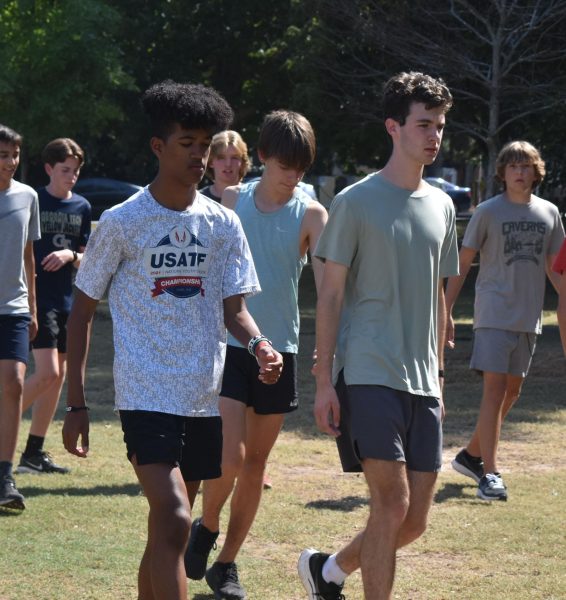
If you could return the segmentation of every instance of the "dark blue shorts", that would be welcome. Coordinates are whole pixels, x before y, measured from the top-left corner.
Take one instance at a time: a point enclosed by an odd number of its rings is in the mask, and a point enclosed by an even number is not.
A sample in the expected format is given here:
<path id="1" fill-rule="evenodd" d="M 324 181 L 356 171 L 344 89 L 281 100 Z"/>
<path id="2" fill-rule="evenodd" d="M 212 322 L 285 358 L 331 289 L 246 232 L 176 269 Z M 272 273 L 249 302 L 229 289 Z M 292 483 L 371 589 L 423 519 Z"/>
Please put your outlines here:
<path id="1" fill-rule="evenodd" d="M 247 349 L 228 345 L 227 350 L 221 391 L 220 396 L 237 400 L 254 409 L 254 413 L 262 415 L 282 414 L 294 411 L 298 408 L 297 373 L 297 361 L 296 354 L 288 353 L 282 353 L 283 359 L 283 368 L 280 378 L 275 384 L 269 385 L 263 383 L 258 379 L 259 367 L 255 358 L 250 355 Z"/>
<path id="2" fill-rule="evenodd" d="M 438 472 L 442 464 L 442 433 L 441 410 L 439 399 L 434 397 L 421 396 L 379 385 L 357 385 L 345 386 L 342 371 L 336 386 L 341 408 L 340 435 L 336 440 L 344 472 L 362 471 L 361 462 L 367 458 L 382 460 L 406 462 L 406 469 L 423 472 Z"/>
<path id="3" fill-rule="evenodd" d="M 120 410 L 119 412 L 129 461 L 135 454 L 137 465 L 142 465 L 162 463 L 179 466 L 184 480 L 191 481 L 214 479 L 221 476 L 222 443 L 222 423 L 220 417 L 186 417 L 172 414 L 140 410 Z"/>
<path id="4" fill-rule="evenodd" d="M 0 315 L 0 360 L 14 360 L 22 363 L 27 364 L 29 356 L 29 326 L 31 319 L 30 315 L 26 314 L 20 315 Z"/>
<path id="5" fill-rule="evenodd" d="M 54 309 L 48 310 L 42 310 L 38 309 L 38 332 L 31 345 L 33 349 L 50 349 L 57 348 L 58 353 L 65 354 L 67 351 L 67 325 L 68 313 Z"/>

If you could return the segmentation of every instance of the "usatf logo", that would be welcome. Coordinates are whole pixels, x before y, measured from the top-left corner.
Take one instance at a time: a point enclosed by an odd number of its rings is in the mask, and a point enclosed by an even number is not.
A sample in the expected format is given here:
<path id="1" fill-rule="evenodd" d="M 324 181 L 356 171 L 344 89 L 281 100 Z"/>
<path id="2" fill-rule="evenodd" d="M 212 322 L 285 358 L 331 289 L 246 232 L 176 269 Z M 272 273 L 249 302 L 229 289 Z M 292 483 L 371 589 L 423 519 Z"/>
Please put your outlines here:
<path id="1" fill-rule="evenodd" d="M 153 297 L 166 293 L 178 298 L 186 298 L 195 296 L 199 294 L 204 296 L 203 279 L 207 276 L 209 265 L 209 258 L 208 251 L 198 239 L 185 226 L 176 226 L 163 238 L 159 241 L 156 247 L 144 249 L 144 266 L 148 274 L 154 278 L 154 287 L 151 291 Z"/>

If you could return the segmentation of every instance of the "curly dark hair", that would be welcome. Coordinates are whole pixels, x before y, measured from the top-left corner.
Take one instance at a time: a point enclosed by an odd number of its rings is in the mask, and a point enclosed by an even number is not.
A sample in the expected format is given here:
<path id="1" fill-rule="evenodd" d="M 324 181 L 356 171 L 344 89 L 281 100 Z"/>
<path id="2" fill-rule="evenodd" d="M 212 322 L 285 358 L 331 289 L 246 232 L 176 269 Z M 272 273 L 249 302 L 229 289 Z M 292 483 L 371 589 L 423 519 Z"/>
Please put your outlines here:
<path id="1" fill-rule="evenodd" d="M 449 89 L 441 78 L 435 78 L 419 72 L 401 72 L 389 79 L 384 85 L 383 106 L 384 119 L 392 118 L 400 124 L 404 125 L 412 103 L 423 103 L 427 109 L 442 107 L 444 112 L 448 112 L 452 106 L 453 100 Z"/>
<path id="2" fill-rule="evenodd" d="M 155 84 L 145 91 L 141 100 L 144 109 L 150 120 L 151 135 L 165 140 L 174 129 L 176 122 L 185 129 L 201 129 L 207 131 L 212 135 L 228 128 L 233 120 L 233 111 L 225 99 L 215 90 L 200 84 L 178 83 L 171 80 L 168 80 Z"/>

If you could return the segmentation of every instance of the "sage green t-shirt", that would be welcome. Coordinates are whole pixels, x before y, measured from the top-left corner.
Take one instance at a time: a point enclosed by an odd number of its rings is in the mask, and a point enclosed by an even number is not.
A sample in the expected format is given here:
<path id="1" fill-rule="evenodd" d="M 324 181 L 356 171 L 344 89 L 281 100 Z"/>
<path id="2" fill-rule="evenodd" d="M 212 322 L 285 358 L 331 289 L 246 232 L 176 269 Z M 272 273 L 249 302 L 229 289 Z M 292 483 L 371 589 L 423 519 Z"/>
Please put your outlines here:
<path id="1" fill-rule="evenodd" d="M 422 189 L 413 192 L 395 186 L 377 172 L 344 190 L 335 198 L 330 211 L 329 220 L 316 248 L 316 257 L 346 265 L 349 269 L 334 368 L 336 374 L 343 366 L 347 385 L 363 384 L 382 385 L 419 395 L 438 397 L 437 316 L 438 287 L 440 279 L 458 274 L 458 253 L 454 210 L 452 200 L 443 192 L 424 183 Z"/>

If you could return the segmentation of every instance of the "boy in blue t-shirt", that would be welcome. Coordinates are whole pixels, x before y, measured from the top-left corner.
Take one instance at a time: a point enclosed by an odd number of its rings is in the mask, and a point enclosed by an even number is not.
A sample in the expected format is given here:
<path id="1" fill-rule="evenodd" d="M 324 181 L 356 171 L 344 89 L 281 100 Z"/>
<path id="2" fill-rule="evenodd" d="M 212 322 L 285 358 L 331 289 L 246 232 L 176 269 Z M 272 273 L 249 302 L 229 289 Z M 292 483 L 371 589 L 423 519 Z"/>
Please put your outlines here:
<path id="1" fill-rule="evenodd" d="M 38 192 L 42 238 L 34 243 L 38 319 L 38 333 L 32 344 L 36 372 L 25 380 L 23 399 L 23 412 L 33 405 L 31 426 L 25 449 L 16 472 L 40 474 L 47 473 L 69 473 L 68 468 L 57 465 L 43 449 L 44 441 L 58 403 L 66 372 L 66 349 L 67 335 L 66 324 L 72 302 L 72 289 L 74 273 L 78 267 L 91 230 L 91 207 L 86 199 L 72 192 L 84 160 L 84 153 L 77 143 L 68 138 L 60 138 L 52 141 L 43 149 L 42 158 L 50 183 Z"/>

